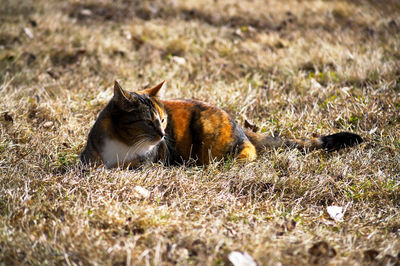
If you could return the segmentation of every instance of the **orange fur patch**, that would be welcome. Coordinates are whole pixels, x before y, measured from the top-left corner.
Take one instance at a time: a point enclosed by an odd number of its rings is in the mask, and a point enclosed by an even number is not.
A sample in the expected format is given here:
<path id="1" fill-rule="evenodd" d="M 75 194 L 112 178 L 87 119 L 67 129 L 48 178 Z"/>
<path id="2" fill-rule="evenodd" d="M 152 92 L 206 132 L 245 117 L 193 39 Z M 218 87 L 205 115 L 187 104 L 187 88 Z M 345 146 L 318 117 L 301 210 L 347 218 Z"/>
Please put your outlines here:
<path id="1" fill-rule="evenodd" d="M 178 152 L 182 156 L 184 160 L 189 160 L 191 154 L 191 150 L 192 138 L 189 127 L 190 125 L 190 117 L 191 109 L 193 104 L 189 102 L 175 101 L 163 101 L 165 107 L 169 110 L 170 116 L 168 119 L 172 120 L 174 126 L 174 131 L 176 143 L 176 148 Z"/>
<path id="2" fill-rule="evenodd" d="M 241 161 L 253 161 L 257 158 L 257 154 L 255 146 L 249 141 L 245 141 L 242 146 L 242 149 L 239 154 L 237 158 Z"/>
<path id="3" fill-rule="evenodd" d="M 232 126 L 230 122 L 230 118 L 225 112 L 221 112 L 221 110 L 215 108 L 204 111 L 201 120 L 202 126 L 203 124 L 204 133 L 216 137 L 208 140 L 208 142 L 204 143 L 206 150 L 211 150 L 211 157 L 219 159 L 224 155 L 225 150 L 223 149 L 231 142 L 232 132 Z M 217 128 L 220 131 L 216 131 Z"/>

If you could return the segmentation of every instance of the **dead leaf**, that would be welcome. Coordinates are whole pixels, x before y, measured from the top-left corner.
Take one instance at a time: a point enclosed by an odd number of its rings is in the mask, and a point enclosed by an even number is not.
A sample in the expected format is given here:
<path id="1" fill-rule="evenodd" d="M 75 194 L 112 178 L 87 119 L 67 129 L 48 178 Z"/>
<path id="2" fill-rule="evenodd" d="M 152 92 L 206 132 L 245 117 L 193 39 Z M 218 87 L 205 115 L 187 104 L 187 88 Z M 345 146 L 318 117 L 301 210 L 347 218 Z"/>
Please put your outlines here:
<path id="1" fill-rule="evenodd" d="M 184 65 L 186 62 L 185 58 L 177 56 L 173 56 L 171 57 L 172 61 L 173 61 L 178 64 L 180 65 Z"/>
<path id="2" fill-rule="evenodd" d="M 25 27 L 24 29 L 24 33 L 31 39 L 35 38 L 34 37 L 33 33 L 32 32 L 29 28 Z"/>
<path id="3" fill-rule="evenodd" d="M 288 231 L 293 231 L 295 229 L 296 225 L 296 221 L 292 220 L 288 221 L 285 223 L 285 229 Z"/>
<path id="4" fill-rule="evenodd" d="M 48 69 L 46 72 L 50 77 L 56 80 L 60 77 L 60 74 L 56 72 L 55 73 L 52 69 Z"/>
<path id="5" fill-rule="evenodd" d="M 246 119 L 245 119 L 244 123 L 244 127 L 249 129 L 253 131 L 253 132 L 257 132 L 259 129 L 256 125 L 251 123 Z"/>
<path id="6" fill-rule="evenodd" d="M 5 112 L 4 115 L 4 120 L 8 122 L 11 122 L 12 124 L 13 120 L 12 116 L 7 113 L 9 112 Z"/>
<path id="7" fill-rule="evenodd" d="M 228 256 L 229 261 L 235 266 L 253 266 L 257 265 L 255 261 L 253 259 L 248 253 L 244 252 L 244 253 L 236 251 L 232 251 Z"/>
<path id="8" fill-rule="evenodd" d="M 50 121 L 46 121 L 48 122 L 43 123 L 43 127 L 45 128 L 49 128 L 53 126 L 54 124 L 54 122 Z"/>
<path id="9" fill-rule="evenodd" d="M 335 206 L 327 206 L 327 211 L 330 217 L 337 222 L 342 222 L 346 211 L 348 206 L 349 206 L 349 202 L 345 207 Z"/>
<path id="10" fill-rule="evenodd" d="M 137 197 L 141 199 L 146 199 L 150 197 L 151 192 L 148 190 L 140 186 L 135 186 L 134 189 L 135 192 Z"/>
<path id="11" fill-rule="evenodd" d="M 370 262 L 375 261 L 376 257 L 380 254 L 379 253 L 378 251 L 373 249 L 369 249 L 369 250 L 364 251 L 364 259 L 365 261 L 369 261 Z"/>
<path id="12" fill-rule="evenodd" d="M 79 13 L 84 16 L 92 16 L 93 14 L 93 12 L 89 9 L 81 9 Z"/>

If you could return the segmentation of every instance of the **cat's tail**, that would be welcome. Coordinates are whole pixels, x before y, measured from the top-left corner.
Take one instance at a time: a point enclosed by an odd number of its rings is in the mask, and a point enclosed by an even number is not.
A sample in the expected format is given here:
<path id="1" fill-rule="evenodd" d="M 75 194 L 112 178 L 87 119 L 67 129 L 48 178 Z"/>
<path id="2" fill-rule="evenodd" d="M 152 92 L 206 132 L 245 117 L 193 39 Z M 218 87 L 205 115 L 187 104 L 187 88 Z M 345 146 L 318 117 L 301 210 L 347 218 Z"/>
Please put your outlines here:
<path id="1" fill-rule="evenodd" d="M 266 134 L 262 134 L 249 131 L 245 131 L 245 133 L 248 138 L 256 148 L 258 152 L 268 148 L 278 148 L 280 147 L 295 148 L 303 150 L 307 150 L 324 149 L 328 151 L 332 151 L 356 145 L 362 143 L 363 139 L 359 135 L 352 133 L 346 132 L 342 132 L 330 135 L 323 136 L 318 138 L 310 139 L 282 139 L 278 137 L 273 137 Z"/>

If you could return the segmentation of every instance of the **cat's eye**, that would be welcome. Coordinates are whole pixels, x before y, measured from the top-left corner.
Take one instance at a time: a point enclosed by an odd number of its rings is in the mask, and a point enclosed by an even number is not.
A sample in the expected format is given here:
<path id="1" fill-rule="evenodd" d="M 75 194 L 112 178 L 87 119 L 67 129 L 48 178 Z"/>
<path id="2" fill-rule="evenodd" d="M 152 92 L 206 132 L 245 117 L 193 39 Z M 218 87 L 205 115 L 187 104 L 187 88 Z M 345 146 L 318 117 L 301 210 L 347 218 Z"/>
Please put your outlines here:
<path id="1" fill-rule="evenodd" d="M 165 121 L 165 119 L 163 117 L 161 121 L 163 124 Z"/>

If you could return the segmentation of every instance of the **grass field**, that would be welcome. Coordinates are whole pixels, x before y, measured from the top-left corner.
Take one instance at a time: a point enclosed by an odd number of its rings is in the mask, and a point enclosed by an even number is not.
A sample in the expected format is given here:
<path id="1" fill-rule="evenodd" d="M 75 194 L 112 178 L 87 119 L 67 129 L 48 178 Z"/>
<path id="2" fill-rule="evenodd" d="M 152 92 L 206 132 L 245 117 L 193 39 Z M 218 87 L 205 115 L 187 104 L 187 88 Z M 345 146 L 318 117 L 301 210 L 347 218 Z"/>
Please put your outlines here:
<path id="1" fill-rule="evenodd" d="M 224 0 L 86 1 L 2 0 L 0 9 L 0 265 L 30 264 L 103 265 L 229 265 L 228 255 L 233 251 L 247 252 L 259 265 L 396 265 L 400 264 L 400 1 L 358 0 L 354 1 Z M 246 119 L 265 132 L 284 137 L 311 137 L 344 131 L 359 133 L 366 140 L 362 145 L 332 153 L 317 151 L 305 153 L 295 150 L 269 150 L 254 162 L 243 165 L 235 161 L 217 162 L 203 168 L 153 166 L 140 170 L 81 169 L 78 158 L 98 113 L 110 99 L 114 80 L 118 80 L 128 90 L 137 90 L 167 80 L 166 98 L 191 98 L 209 102 L 226 110 L 242 125 Z M 326 211 L 328 206 L 347 206 L 343 221 L 332 220 Z"/>

